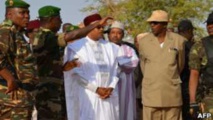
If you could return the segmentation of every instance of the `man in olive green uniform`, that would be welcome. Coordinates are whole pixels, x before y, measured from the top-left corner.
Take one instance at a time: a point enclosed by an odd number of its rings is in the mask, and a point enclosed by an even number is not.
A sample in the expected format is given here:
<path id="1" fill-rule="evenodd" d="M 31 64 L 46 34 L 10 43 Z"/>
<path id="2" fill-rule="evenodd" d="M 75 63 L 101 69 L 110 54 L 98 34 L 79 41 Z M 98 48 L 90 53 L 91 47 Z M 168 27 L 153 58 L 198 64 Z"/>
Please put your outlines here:
<path id="1" fill-rule="evenodd" d="M 196 102 L 196 95 L 197 93 L 197 98 L 201 98 L 200 99 L 203 104 L 201 104 L 201 110 L 205 112 L 206 113 L 211 113 L 211 118 L 207 118 L 207 120 L 213 120 L 213 13 L 210 13 L 207 20 L 206 25 L 209 36 L 208 36 L 204 38 L 200 41 L 194 44 L 190 52 L 189 59 L 190 74 L 189 87 L 190 101 L 190 105 L 191 109 L 190 112 L 196 116 L 192 116 L 194 117 L 198 117 L 198 115 L 196 115 L 196 107 L 198 106 Z M 201 80 L 199 85 L 199 79 Z"/>
<path id="2" fill-rule="evenodd" d="M 6 119 L 15 120 L 30 120 L 32 111 L 33 102 L 33 98 L 31 95 L 30 91 L 33 91 L 38 81 L 35 65 L 35 60 L 30 49 L 29 44 L 25 40 L 23 36 L 24 32 L 24 29 L 27 25 L 29 21 L 29 11 L 28 9 L 30 5 L 22 0 L 8 0 L 5 2 L 6 8 L 6 12 L 5 16 L 6 18 L 2 24 L 0 24 L 0 78 L 1 76 L 0 83 L 0 119 L 2 120 Z"/>
<path id="3" fill-rule="evenodd" d="M 36 98 L 36 107 L 38 111 L 38 119 L 49 119 L 60 120 L 66 118 L 66 112 L 64 92 L 63 79 L 62 61 L 60 59 L 60 47 L 66 46 L 66 42 L 84 37 L 89 31 L 95 28 L 104 24 L 108 18 L 106 18 L 103 20 L 87 27 L 69 32 L 58 34 L 57 33 L 61 26 L 62 22 L 60 15 L 60 8 L 53 6 L 45 6 L 40 8 L 38 12 L 40 20 L 40 24 L 41 26 L 34 40 L 33 47 L 34 52 L 37 57 L 37 63 L 38 67 L 39 75 L 41 82 L 38 88 L 38 92 Z"/>

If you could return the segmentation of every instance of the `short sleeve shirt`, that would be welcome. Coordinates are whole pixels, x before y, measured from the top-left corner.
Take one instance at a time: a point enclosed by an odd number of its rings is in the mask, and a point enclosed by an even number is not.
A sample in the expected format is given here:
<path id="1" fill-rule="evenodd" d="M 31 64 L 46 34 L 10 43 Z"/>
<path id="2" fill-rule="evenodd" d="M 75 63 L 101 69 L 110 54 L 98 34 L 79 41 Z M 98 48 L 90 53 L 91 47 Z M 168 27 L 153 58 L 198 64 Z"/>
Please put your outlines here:
<path id="1" fill-rule="evenodd" d="M 189 58 L 189 65 L 190 69 L 194 69 L 200 71 L 201 69 L 207 65 L 207 57 L 204 46 L 203 47 L 202 41 L 199 41 L 195 43 L 192 47 L 190 51 Z"/>

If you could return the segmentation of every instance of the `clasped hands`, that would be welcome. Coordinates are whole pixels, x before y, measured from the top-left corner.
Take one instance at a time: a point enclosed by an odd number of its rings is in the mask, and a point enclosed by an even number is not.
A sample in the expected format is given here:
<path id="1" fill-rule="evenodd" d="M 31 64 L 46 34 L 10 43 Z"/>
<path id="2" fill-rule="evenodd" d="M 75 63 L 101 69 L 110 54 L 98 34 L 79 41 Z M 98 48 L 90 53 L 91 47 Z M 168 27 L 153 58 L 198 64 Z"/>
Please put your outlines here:
<path id="1" fill-rule="evenodd" d="M 113 89 L 114 88 L 109 87 L 105 88 L 107 87 L 98 87 L 96 91 L 96 92 L 99 96 L 100 98 L 105 99 L 109 98 L 112 93 Z"/>

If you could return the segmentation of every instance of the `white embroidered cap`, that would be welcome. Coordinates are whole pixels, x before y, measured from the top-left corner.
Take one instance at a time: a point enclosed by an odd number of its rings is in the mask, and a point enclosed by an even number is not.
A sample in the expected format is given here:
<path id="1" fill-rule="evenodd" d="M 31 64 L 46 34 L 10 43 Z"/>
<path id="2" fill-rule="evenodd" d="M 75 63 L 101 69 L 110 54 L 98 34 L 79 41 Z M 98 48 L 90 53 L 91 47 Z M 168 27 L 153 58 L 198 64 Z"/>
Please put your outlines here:
<path id="1" fill-rule="evenodd" d="M 110 28 L 118 28 L 122 30 L 124 30 L 124 24 L 122 24 L 122 23 L 118 21 L 114 21 L 111 26 Z"/>

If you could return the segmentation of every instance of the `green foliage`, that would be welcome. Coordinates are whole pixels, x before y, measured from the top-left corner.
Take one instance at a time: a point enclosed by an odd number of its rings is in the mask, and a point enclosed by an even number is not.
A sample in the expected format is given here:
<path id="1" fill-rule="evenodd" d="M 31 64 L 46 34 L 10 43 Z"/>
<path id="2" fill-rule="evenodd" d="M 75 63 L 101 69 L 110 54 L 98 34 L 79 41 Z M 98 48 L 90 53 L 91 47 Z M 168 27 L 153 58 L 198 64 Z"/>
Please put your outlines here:
<path id="1" fill-rule="evenodd" d="M 213 6 L 213 0 L 92 0 L 97 4 L 89 6 L 83 9 L 83 11 L 91 11 L 95 10 L 100 12 L 99 13 L 103 16 L 111 16 L 117 20 L 121 21 L 125 24 L 126 28 L 132 32 L 133 36 L 137 35 L 137 34 L 149 31 L 149 26 L 146 21 L 147 19 L 151 14 L 153 10 L 161 9 L 166 11 L 169 13 L 172 25 L 177 27 L 178 22 L 183 19 L 190 19 L 193 23 L 196 28 L 196 34 L 200 37 L 205 36 L 206 32 L 204 23 L 208 15 L 211 11 L 211 7 Z"/>

